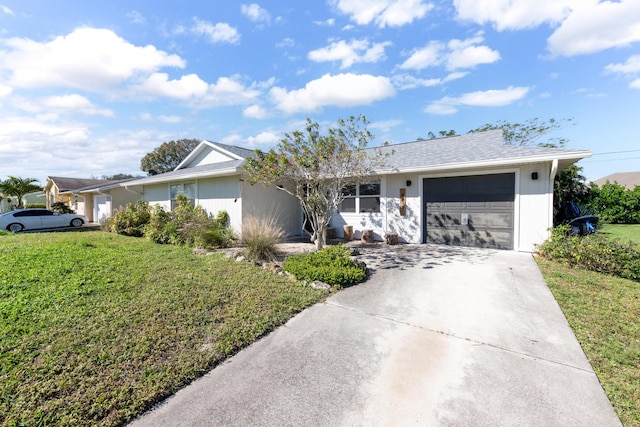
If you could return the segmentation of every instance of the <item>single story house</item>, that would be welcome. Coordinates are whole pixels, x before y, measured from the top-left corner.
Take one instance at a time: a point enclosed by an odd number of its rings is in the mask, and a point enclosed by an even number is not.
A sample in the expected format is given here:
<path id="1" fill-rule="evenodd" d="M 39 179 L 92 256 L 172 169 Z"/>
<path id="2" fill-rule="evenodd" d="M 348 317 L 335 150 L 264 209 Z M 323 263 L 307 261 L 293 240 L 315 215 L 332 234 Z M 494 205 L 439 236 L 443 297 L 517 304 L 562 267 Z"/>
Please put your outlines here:
<path id="1" fill-rule="evenodd" d="M 140 194 L 128 192 L 120 185 L 128 180 L 111 180 L 58 177 L 49 176 L 44 189 L 46 197 L 46 206 L 49 210 L 55 202 L 62 202 L 76 213 L 87 217 L 90 222 L 99 222 L 109 216 L 115 208 L 125 207 L 127 203 L 132 203 L 140 199 Z"/>
<path id="2" fill-rule="evenodd" d="M 608 182 L 612 184 L 616 183 L 626 188 L 626 189 L 633 190 L 636 186 L 640 186 L 640 172 L 620 172 L 611 174 L 593 181 L 600 187 Z"/>
<path id="3" fill-rule="evenodd" d="M 334 217 L 331 225 L 342 238 L 344 226 L 352 226 L 358 239 L 363 230 L 372 230 L 376 239 L 383 240 L 388 232 L 397 232 L 400 242 L 419 243 L 436 243 L 530 251 L 548 238 L 553 222 L 553 182 L 557 172 L 581 159 L 592 156 L 590 151 L 528 146 L 506 145 L 500 129 L 444 138 L 390 145 L 381 149 L 388 151 L 387 166 L 373 177 L 355 186 Z M 203 140 L 186 159 L 173 171 L 118 184 L 148 201 L 172 210 L 177 194 L 182 193 L 214 215 L 222 209 L 229 213 L 232 227 L 240 231 L 243 218 L 253 215 L 276 217 L 288 235 L 303 235 L 303 214 L 296 199 L 274 187 L 247 184 L 243 170 L 245 159 L 254 154 L 251 150 Z"/>
<path id="4" fill-rule="evenodd" d="M 96 184 L 69 191 L 75 201 L 73 207 L 76 213 L 85 215 L 91 223 L 100 223 L 110 217 L 115 210 L 125 208 L 127 204 L 134 203 L 141 198 L 140 194 L 126 189 L 123 184 L 133 179 L 129 179 L 106 181 Z"/>

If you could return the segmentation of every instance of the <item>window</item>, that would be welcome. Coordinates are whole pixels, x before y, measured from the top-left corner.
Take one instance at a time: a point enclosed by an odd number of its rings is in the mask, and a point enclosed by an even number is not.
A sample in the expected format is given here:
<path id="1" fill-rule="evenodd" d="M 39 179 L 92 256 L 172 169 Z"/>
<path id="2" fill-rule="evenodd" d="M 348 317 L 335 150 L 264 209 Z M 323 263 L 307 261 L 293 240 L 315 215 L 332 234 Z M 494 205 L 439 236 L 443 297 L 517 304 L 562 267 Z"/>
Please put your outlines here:
<path id="1" fill-rule="evenodd" d="M 174 184 L 170 185 L 171 210 L 173 210 L 177 207 L 176 201 L 178 194 L 184 194 L 190 201 L 192 206 L 195 206 L 196 184 L 194 183 L 187 183 L 183 184 Z"/>
<path id="2" fill-rule="evenodd" d="M 343 192 L 347 197 L 344 199 L 339 208 L 339 212 L 344 213 L 380 213 L 380 201 L 381 187 L 380 180 L 370 180 L 368 181 L 360 182 L 359 184 L 346 187 Z"/>

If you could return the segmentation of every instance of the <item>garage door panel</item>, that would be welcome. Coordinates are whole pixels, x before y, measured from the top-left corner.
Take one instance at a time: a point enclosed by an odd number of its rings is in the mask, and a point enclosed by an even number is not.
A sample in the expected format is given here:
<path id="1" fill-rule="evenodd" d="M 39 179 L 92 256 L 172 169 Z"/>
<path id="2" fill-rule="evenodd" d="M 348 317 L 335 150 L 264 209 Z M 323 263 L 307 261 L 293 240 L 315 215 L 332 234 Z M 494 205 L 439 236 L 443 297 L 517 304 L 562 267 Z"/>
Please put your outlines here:
<path id="1" fill-rule="evenodd" d="M 515 173 L 502 174 L 438 178 L 425 178 L 423 188 L 425 228 L 424 241 L 428 242 L 455 245 L 486 247 L 509 249 L 513 249 L 514 222 Z"/>

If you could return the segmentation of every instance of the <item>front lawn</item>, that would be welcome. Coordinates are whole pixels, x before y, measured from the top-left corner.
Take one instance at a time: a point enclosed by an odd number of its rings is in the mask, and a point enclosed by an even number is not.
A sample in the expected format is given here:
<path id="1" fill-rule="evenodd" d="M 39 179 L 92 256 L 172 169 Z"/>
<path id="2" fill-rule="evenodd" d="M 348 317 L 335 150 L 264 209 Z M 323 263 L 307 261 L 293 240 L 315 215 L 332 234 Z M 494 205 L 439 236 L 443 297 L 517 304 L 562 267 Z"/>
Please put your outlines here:
<path id="1" fill-rule="evenodd" d="M 558 302 L 616 411 L 625 426 L 640 426 L 640 283 L 594 272 L 573 268 L 542 258 L 537 258 L 538 264 L 550 289 Z"/>
<path id="2" fill-rule="evenodd" d="M 324 292 L 300 285 L 255 266 L 230 260 L 220 255 L 195 255 L 188 248 L 155 244 L 143 239 L 94 231 L 82 232 L 0 235 L 0 425 L 118 425 L 126 422 L 209 370 L 217 364 L 323 297 Z"/>
<path id="3" fill-rule="evenodd" d="M 625 241 L 632 240 L 635 244 L 640 245 L 640 224 L 605 224 L 597 231 L 615 239 Z"/>

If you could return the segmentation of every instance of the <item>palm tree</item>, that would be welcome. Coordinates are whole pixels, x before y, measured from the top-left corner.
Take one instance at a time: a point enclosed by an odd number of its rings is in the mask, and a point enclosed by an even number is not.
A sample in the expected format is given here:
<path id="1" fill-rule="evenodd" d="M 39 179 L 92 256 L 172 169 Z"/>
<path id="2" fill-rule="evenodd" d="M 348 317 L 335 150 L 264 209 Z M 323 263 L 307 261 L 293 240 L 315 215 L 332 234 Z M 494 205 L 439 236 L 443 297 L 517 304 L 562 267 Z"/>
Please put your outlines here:
<path id="1" fill-rule="evenodd" d="M 42 186 L 33 184 L 39 180 L 32 178 L 22 178 L 11 176 L 5 181 L 0 181 L 0 191 L 5 195 L 17 197 L 18 203 L 18 208 L 23 208 L 23 201 L 22 199 L 26 194 L 42 190 Z"/>

